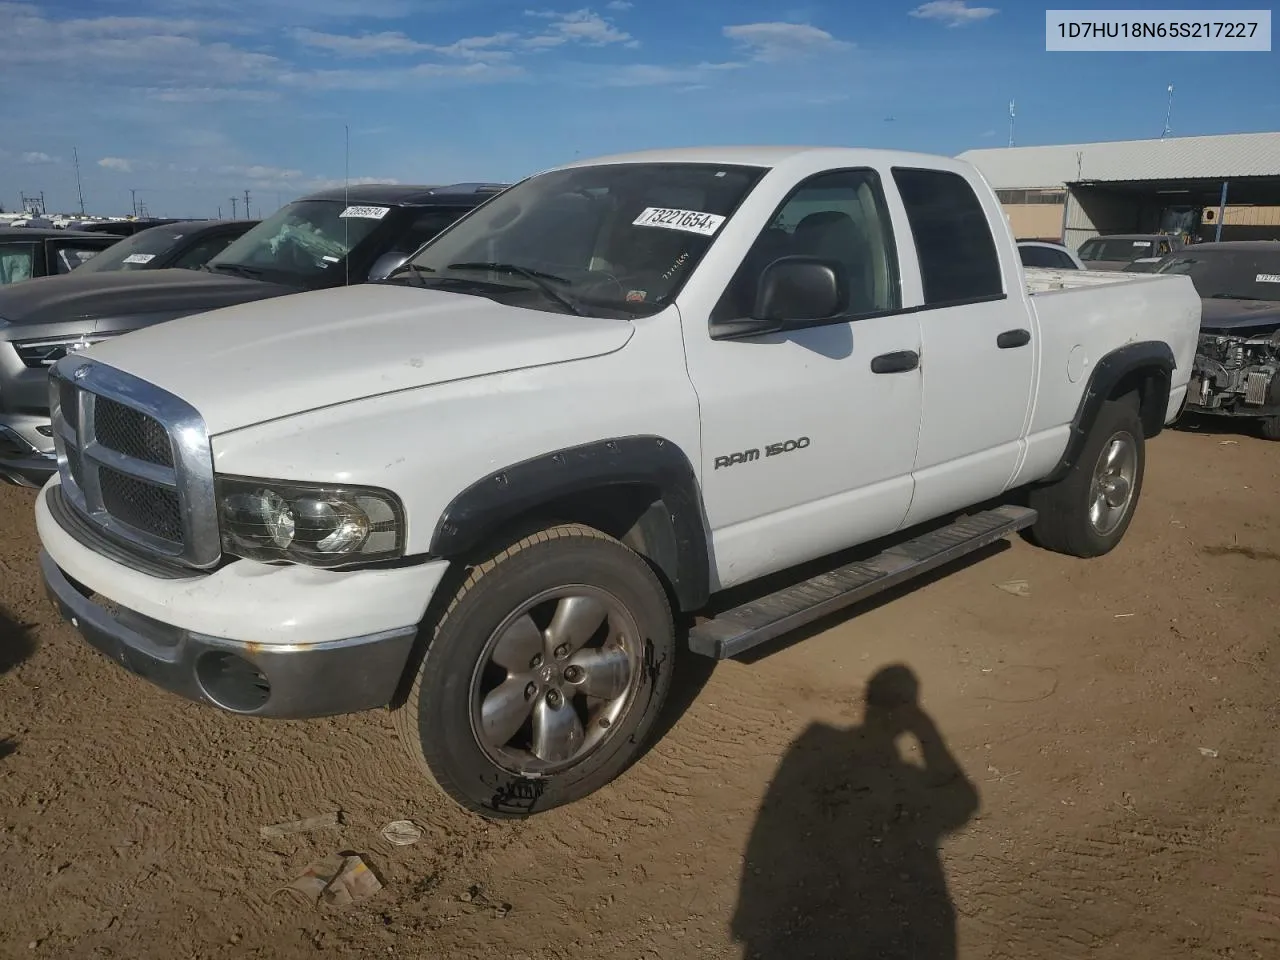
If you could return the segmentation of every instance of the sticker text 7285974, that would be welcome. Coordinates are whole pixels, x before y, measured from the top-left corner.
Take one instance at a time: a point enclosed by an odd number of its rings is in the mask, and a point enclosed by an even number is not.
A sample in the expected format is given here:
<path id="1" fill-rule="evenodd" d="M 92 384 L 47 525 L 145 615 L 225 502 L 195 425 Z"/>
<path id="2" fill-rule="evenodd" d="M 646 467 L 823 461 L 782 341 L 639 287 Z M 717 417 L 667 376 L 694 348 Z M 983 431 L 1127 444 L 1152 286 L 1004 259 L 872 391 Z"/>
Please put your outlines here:
<path id="1" fill-rule="evenodd" d="M 724 216 L 703 212 L 677 209 L 648 207 L 633 220 L 633 225 L 657 227 L 693 233 L 706 236 L 713 236 L 725 220 Z"/>

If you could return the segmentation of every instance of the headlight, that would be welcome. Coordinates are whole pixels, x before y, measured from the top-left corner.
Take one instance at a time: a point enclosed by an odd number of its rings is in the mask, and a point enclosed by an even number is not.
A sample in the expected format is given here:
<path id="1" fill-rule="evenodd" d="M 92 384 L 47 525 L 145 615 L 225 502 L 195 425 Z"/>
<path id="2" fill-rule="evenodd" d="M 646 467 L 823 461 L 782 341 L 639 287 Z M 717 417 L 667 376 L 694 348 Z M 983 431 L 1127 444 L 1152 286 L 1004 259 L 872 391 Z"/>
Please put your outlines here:
<path id="1" fill-rule="evenodd" d="M 238 557 L 262 561 L 289 561 L 319 566 L 331 566 L 401 557 L 404 545 L 404 513 L 399 499 L 391 492 L 375 488 L 301 483 L 238 477 L 218 477 L 217 500 L 223 550 Z"/>

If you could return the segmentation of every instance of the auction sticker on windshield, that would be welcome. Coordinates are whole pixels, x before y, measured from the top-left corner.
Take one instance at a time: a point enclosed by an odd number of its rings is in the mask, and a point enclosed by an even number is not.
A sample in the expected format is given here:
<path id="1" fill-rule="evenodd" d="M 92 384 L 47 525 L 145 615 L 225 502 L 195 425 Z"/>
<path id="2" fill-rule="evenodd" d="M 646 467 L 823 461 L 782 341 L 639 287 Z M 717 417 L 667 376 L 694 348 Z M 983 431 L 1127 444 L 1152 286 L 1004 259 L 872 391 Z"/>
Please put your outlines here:
<path id="1" fill-rule="evenodd" d="M 360 218 L 380 220 L 387 214 L 390 208 L 377 206 L 366 206 L 356 205 L 346 207 L 340 215 L 340 218 Z"/>
<path id="2" fill-rule="evenodd" d="M 1256 277 L 1255 282 L 1262 283 L 1275 283 L 1280 284 L 1280 274 L 1258 274 Z"/>
<path id="3" fill-rule="evenodd" d="M 634 221 L 632 225 L 659 227 L 710 236 L 716 232 L 726 219 L 722 216 L 703 212 L 675 209 L 650 207 L 645 209 Z"/>
<path id="4" fill-rule="evenodd" d="M 122 262 L 126 264 L 144 264 L 148 263 L 155 258 L 155 254 L 145 253 L 134 253 L 126 257 Z"/>

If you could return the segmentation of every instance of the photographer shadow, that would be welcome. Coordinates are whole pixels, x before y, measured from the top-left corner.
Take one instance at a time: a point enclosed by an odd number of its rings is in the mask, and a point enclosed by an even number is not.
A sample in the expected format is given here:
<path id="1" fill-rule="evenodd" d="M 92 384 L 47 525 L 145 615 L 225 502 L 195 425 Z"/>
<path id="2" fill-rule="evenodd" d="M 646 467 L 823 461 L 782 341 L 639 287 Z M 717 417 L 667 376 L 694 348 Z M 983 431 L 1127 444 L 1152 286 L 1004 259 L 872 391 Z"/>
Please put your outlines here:
<path id="1" fill-rule="evenodd" d="M 962 828 L 978 810 L 979 794 L 950 753 L 933 722 L 919 705 L 919 681 L 909 668 L 898 665 L 880 670 L 867 684 L 864 724 L 847 730 L 814 723 L 794 743 L 778 769 L 759 812 L 746 852 L 739 899 L 732 924 L 734 938 L 746 945 L 745 957 L 763 960 L 956 960 L 956 918 L 938 850 L 943 837 Z M 917 741 L 919 764 L 902 759 L 898 743 L 905 733 Z"/>

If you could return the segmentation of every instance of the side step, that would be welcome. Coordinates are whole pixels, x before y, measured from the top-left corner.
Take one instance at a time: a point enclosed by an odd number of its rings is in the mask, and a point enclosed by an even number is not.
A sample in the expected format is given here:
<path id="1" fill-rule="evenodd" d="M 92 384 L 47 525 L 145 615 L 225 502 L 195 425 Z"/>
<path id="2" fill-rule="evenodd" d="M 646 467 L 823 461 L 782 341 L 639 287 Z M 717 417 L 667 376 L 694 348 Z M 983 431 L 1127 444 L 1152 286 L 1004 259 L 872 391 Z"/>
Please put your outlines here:
<path id="1" fill-rule="evenodd" d="M 1035 523 L 1038 515 L 1034 509 L 1009 505 L 961 518 L 950 524 L 907 541 L 866 560 L 855 562 L 727 611 L 690 629 L 689 646 L 694 653 L 725 660 L 845 607 L 865 599 L 989 545 Z"/>

